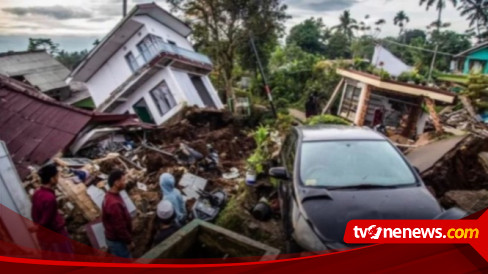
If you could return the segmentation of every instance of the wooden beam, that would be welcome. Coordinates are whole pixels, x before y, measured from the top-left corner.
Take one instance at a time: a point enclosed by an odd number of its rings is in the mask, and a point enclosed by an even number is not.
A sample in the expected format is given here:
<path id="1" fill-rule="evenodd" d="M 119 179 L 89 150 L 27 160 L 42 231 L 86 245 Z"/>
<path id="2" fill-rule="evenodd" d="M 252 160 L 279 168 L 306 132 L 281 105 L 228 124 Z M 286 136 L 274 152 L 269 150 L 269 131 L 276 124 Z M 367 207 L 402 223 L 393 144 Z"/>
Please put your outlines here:
<path id="1" fill-rule="evenodd" d="M 428 97 L 424 97 L 424 101 L 427 107 L 433 122 L 436 132 L 436 134 L 440 135 L 444 133 L 443 127 L 441 123 L 440 119 L 435 109 L 435 103 L 432 99 Z"/>
<path id="2" fill-rule="evenodd" d="M 364 126 L 365 119 L 366 117 L 370 99 L 371 93 L 371 86 L 369 85 L 365 85 L 362 90 L 361 93 L 358 104 L 358 106 L 356 114 L 355 124 L 358 126 Z"/>
<path id="3" fill-rule="evenodd" d="M 336 87 L 332 95 L 324 109 L 323 108 L 322 115 L 323 115 L 327 113 L 332 106 L 335 100 L 341 89 L 341 86 L 344 84 L 345 80 L 346 79 L 342 78 L 338 85 Z"/>

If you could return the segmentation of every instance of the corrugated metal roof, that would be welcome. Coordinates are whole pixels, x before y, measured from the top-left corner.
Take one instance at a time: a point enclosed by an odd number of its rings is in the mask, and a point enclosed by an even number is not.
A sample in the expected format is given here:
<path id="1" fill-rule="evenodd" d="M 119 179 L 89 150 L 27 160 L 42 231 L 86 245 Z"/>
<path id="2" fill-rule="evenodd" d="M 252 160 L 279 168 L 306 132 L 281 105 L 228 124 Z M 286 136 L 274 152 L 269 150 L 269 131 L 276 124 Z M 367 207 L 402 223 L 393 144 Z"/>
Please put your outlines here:
<path id="1" fill-rule="evenodd" d="M 34 51 L 32 52 L 11 52 L 0 54 L 0 73 L 11 77 L 22 76 L 33 86 L 44 92 L 60 88 L 67 87 L 65 80 L 69 74 L 71 72 L 53 57 L 44 51 Z"/>
<path id="2" fill-rule="evenodd" d="M 32 87 L 10 78 L 0 75 L 0 139 L 6 143 L 20 176 L 23 178 L 30 173 L 28 166 L 33 165 L 42 165 L 57 153 L 66 149 L 86 125 L 92 121 L 103 123 L 112 123 L 122 122 L 128 119 L 135 119 L 130 115 L 110 115 L 82 110 L 59 102 L 39 92 Z"/>
<path id="3" fill-rule="evenodd" d="M 481 50 L 482 49 L 486 47 L 488 47 L 488 41 L 481 43 L 476 45 L 473 47 L 458 54 L 454 56 L 455 58 L 464 57 L 465 57 L 475 51 Z"/>

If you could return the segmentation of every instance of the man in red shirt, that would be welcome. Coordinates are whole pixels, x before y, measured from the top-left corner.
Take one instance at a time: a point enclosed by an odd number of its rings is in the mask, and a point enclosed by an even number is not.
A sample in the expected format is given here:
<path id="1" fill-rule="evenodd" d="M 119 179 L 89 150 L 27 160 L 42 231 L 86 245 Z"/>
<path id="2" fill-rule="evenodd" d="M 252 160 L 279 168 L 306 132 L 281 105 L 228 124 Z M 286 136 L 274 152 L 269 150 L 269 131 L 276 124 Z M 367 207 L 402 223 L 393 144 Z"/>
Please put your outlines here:
<path id="1" fill-rule="evenodd" d="M 59 175 L 56 165 L 52 164 L 41 168 L 38 172 L 42 185 L 34 194 L 32 198 L 32 206 L 31 213 L 32 219 L 37 225 L 45 227 L 38 227 L 36 234 L 37 238 L 42 250 L 55 252 L 68 253 L 72 253 L 72 248 L 65 225 L 65 220 L 58 211 L 58 207 L 54 189 L 58 183 Z"/>
<path id="2" fill-rule="evenodd" d="M 126 180 L 125 175 L 122 171 L 114 171 L 109 175 L 108 182 L 110 189 L 106 194 L 102 207 L 102 220 L 105 231 L 105 235 L 110 254 L 124 258 L 132 258 L 130 251 L 134 246 L 132 242 L 132 223 L 130 215 L 120 194 L 121 191 L 125 189 Z"/>

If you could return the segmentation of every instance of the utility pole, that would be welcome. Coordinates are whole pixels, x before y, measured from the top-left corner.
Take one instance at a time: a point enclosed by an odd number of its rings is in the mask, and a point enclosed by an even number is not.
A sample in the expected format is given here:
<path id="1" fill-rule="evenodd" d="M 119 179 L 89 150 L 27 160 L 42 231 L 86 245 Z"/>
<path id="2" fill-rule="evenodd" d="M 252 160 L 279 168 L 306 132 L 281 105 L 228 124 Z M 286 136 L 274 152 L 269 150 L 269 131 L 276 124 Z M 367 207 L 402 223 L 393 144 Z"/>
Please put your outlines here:
<path id="1" fill-rule="evenodd" d="M 439 46 L 439 45 L 440 44 L 436 43 L 435 51 L 432 59 L 431 65 L 429 71 L 428 80 L 429 84 L 432 80 L 432 75 L 435 64 L 436 59 Z"/>
<path id="2" fill-rule="evenodd" d="M 272 96 L 264 70 L 258 53 L 255 45 L 253 35 L 252 37 L 252 33 L 250 37 L 250 42 L 253 50 L 256 57 L 257 64 L 260 71 L 267 95 L 274 117 L 277 118 L 277 115 Z"/>
<path id="3" fill-rule="evenodd" d="M 430 84 L 432 81 L 432 75 L 435 64 L 436 59 L 439 46 L 439 41 L 436 41 L 436 45 L 434 54 L 432 60 L 431 65 L 429 70 L 428 81 Z M 440 35 L 441 23 L 441 17 L 442 13 L 443 3 L 442 1 L 439 1 L 438 12 L 437 30 L 437 34 Z"/>
<path id="4" fill-rule="evenodd" d="M 127 14 L 127 0 L 123 0 L 123 16 L 124 18 Z"/>

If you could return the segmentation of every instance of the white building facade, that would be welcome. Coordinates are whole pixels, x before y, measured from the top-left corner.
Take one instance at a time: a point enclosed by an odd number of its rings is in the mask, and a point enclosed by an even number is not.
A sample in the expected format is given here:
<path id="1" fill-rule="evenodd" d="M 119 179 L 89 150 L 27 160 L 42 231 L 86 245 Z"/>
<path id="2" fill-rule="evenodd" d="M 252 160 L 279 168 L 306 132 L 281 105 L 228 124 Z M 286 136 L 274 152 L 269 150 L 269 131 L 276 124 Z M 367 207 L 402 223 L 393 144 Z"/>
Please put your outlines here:
<path id="1" fill-rule="evenodd" d="M 121 114 L 126 113 L 137 114 L 142 121 L 160 125 L 169 119 L 186 105 L 202 107 L 223 108 L 222 103 L 208 76 L 212 69 L 212 63 L 208 57 L 194 51 L 193 46 L 187 38 L 192 31 L 187 25 L 155 4 L 139 4 L 94 48 L 76 69 L 72 72 L 68 81 L 83 82 L 88 89 L 98 111 Z"/>

